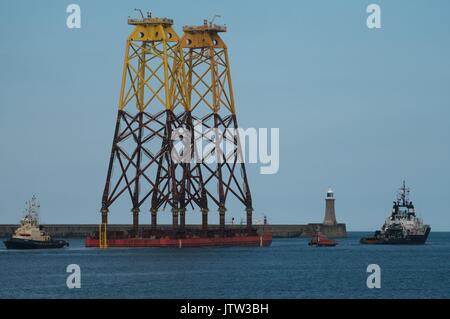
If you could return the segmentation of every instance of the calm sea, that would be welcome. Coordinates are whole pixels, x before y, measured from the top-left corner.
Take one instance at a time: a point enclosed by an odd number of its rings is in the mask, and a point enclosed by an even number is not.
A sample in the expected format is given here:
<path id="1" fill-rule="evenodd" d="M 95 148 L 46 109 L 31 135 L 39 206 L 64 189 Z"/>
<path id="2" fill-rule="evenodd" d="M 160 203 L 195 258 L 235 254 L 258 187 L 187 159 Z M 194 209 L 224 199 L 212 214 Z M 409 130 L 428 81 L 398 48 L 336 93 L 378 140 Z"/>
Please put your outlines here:
<path id="1" fill-rule="evenodd" d="M 70 247 L 62 250 L 30 251 L 8 251 L 2 246 L 0 250 L 0 298 L 450 298 L 450 233 L 432 233 L 426 245 L 420 246 L 365 246 L 358 243 L 360 237 L 369 233 L 351 232 L 348 238 L 339 240 L 339 245 L 334 248 L 312 248 L 307 245 L 308 239 L 275 239 L 270 248 L 246 248 L 242 247 L 224 248 L 176 249 L 112 249 L 104 250 L 83 248 L 83 240 L 70 239 Z M 81 289 L 68 289 L 66 285 L 66 267 L 70 264 L 78 264 L 81 269 Z M 381 289 L 368 289 L 366 283 L 368 275 L 366 271 L 369 264 L 378 264 L 381 268 Z"/>

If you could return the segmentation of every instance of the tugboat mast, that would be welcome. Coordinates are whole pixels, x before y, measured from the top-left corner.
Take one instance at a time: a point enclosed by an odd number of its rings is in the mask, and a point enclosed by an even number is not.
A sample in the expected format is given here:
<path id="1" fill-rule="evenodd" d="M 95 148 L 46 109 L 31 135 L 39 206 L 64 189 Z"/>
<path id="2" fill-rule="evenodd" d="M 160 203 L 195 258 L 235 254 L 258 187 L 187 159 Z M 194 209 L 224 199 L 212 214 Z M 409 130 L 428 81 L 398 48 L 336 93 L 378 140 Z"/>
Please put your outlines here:
<path id="1" fill-rule="evenodd" d="M 34 194 L 31 200 L 26 202 L 27 203 L 27 207 L 25 210 L 25 219 L 28 219 L 36 224 L 40 223 L 39 222 L 39 213 L 40 205 L 35 195 Z"/>
<path id="2" fill-rule="evenodd" d="M 409 206 L 410 201 L 409 200 L 410 189 L 407 187 L 406 186 L 405 180 L 404 179 L 403 184 L 399 191 L 397 198 L 397 204 L 400 206 L 405 207 Z"/>

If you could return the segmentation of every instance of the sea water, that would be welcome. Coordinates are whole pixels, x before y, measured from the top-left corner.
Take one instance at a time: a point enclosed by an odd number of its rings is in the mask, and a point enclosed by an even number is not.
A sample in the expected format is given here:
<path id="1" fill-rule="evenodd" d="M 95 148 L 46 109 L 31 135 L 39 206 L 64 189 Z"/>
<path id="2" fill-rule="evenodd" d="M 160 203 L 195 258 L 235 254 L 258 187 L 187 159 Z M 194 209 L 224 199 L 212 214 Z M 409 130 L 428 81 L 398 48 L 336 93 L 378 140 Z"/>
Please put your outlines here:
<path id="1" fill-rule="evenodd" d="M 450 233 L 431 233 L 426 245 L 413 246 L 395 246 L 359 245 L 359 238 L 370 234 L 350 232 L 348 238 L 338 240 L 339 245 L 335 247 L 309 247 L 307 238 L 274 239 L 271 247 L 185 248 L 148 248 L 130 249 L 114 248 L 105 250 L 85 248 L 82 239 L 69 239 L 70 247 L 64 249 L 25 251 L 0 249 L 0 298 L 197 298 L 389 298 L 450 298 Z M 372 264 L 379 264 L 381 289 L 368 289 L 367 278 L 372 274 L 367 272 L 367 267 Z M 71 273 L 66 272 L 67 266 L 73 264 L 80 266 L 80 288 L 69 289 L 66 282 Z"/>

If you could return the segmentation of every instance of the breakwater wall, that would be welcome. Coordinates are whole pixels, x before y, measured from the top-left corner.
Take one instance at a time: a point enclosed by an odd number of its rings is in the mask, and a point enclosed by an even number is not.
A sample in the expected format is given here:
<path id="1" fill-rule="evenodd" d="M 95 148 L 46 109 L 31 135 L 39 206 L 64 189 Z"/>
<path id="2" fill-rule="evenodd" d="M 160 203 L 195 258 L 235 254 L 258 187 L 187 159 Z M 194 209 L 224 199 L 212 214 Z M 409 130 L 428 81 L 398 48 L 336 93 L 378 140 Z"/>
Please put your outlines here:
<path id="1" fill-rule="evenodd" d="M 303 225 L 299 224 L 297 225 L 255 225 L 259 228 L 264 228 L 265 231 L 272 233 L 273 237 L 280 238 L 309 237 L 318 229 L 327 236 L 333 238 L 339 238 L 346 237 L 346 224 L 329 225 L 317 224 L 307 224 Z M 50 224 L 46 225 L 43 225 L 45 230 L 54 237 L 61 238 L 84 238 L 89 234 L 98 231 L 98 225 L 94 224 Z M 11 235 L 18 226 L 19 225 L 7 224 L 0 224 L 0 238 L 5 238 Z M 107 226 L 109 231 L 126 231 L 132 228 L 132 225 L 120 224 L 112 224 Z M 226 228 L 245 228 L 245 225 L 227 225 Z M 158 228 L 163 228 L 171 229 L 172 225 L 159 225 Z M 190 228 L 200 228 L 200 225 L 186 225 Z M 145 229 L 150 228 L 150 225 L 141 225 L 140 228 Z M 211 224 L 210 228 L 219 227 Z"/>

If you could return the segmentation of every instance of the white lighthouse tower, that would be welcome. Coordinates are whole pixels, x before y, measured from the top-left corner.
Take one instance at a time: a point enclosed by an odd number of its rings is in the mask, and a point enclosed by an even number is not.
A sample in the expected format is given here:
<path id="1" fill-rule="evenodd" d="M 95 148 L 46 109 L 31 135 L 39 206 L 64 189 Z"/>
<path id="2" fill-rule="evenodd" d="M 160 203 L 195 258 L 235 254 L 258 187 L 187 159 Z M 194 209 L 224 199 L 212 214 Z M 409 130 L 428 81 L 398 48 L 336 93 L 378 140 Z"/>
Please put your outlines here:
<path id="1" fill-rule="evenodd" d="M 331 188 L 329 188 L 326 195 L 326 201 L 325 216 L 323 224 L 326 225 L 335 225 L 337 224 L 335 212 L 335 201 L 334 194 Z"/>

